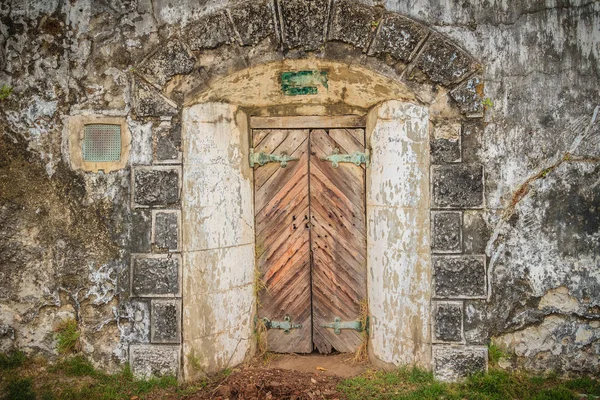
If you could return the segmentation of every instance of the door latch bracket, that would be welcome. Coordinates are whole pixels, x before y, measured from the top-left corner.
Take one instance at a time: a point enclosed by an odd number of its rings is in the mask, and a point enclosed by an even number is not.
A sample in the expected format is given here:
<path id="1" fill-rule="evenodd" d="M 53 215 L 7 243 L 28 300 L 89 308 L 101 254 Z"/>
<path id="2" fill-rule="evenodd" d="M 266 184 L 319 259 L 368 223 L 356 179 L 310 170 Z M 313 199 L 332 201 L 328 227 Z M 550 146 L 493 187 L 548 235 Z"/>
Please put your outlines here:
<path id="1" fill-rule="evenodd" d="M 335 148 L 332 154 L 321 159 L 327 161 L 331 161 L 333 168 L 338 168 L 340 163 L 352 163 L 358 166 L 364 163 L 367 168 L 370 162 L 370 155 L 367 149 L 364 153 L 356 151 L 351 154 L 340 154 L 340 148 Z"/>
<path id="2" fill-rule="evenodd" d="M 302 328 L 302 324 L 295 324 L 291 322 L 291 318 L 286 314 L 283 321 L 278 321 L 270 320 L 265 317 L 261 319 L 263 323 L 267 329 L 279 329 L 283 330 L 284 334 L 289 334 L 292 329 L 298 329 Z"/>
<path id="3" fill-rule="evenodd" d="M 268 163 L 275 162 L 279 162 L 282 168 L 287 167 L 287 163 L 291 161 L 296 161 L 299 159 L 287 155 L 284 151 L 280 155 L 274 154 L 270 154 L 261 152 L 255 153 L 253 148 L 251 148 L 249 158 L 250 167 L 253 168 L 258 164 L 258 165 L 262 166 Z"/>
<path id="4" fill-rule="evenodd" d="M 341 329 L 350 329 L 362 332 L 364 328 L 361 321 L 342 321 L 340 317 L 335 317 L 334 322 L 330 324 L 325 324 L 321 327 L 333 329 L 335 334 L 337 335 L 341 334 Z M 368 326 L 368 321 L 367 324 Z"/>

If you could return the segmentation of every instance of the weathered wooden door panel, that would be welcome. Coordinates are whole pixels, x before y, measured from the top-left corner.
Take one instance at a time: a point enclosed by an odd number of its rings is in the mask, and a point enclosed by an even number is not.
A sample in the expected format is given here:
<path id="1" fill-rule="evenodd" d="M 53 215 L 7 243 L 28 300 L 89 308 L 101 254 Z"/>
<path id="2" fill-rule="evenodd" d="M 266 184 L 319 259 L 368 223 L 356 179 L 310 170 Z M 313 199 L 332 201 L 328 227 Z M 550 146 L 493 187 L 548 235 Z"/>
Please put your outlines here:
<path id="1" fill-rule="evenodd" d="M 277 130 L 253 130 L 253 151 L 280 155 L 284 153 L 298 159 L 283 169 L 277 162 L 255 168 L 255 186 L 256 248 L 257 264 L 266 288 L 259 296 L 259 317 L 279 321 L 289 316 L 293 324 L 302 324 L 302 328 L 291 330 L 289 334 L 277 329 L 268 330 L 267 347 L 269 351 L 307 353 L 315 347 L 322 353 L 328 353 L 335 349 L 342 352 L 353 352 L 362 342 L 361 332 L 345 329 L 338 334 L 322 325 L 331 324 L 337 318 L 343 321 L 359 321 L 361 303 L 366 297 L 365 175 L 364 166 L 343 163 L 337 168 L 323 158 L 333 153 L 336 148 L 343 154 L 364 151 L 364 129 L 296 130 Z"/>
<path id="2" fill-rule="evenodd" d="M 340 154 L 350 154 L 356 151 L 364 152 L 364 129 L 332 129 L 328 131 L 322 130 L 313 130 L 310 134 L 310 174 L 311 248 L 313 253 L 312 282 L 313 339 L 315 347 L 322 353 L 330 353 L 333 348 L 341 352 L 354 352 L 362 342 L 362 334 L 356 330 L 344 329 L 337 335 L 333 329 L 324 327 L 338 318 L 342 321 L 356 321 L 360 319 L 361 302 L 366 298 L 366 235 L 365 212 L 365 171 L 363 166 L 346 163 L 340 163 L 338 168 L 333 168 L 332 163 L 322 159 L 334 153 L 334 149 L 339 149 Z"/>
<path id="3" fill-rule="evenodd" d="M 270 329 L 267 333 L 267 347 L 269 351 L 285 353 L 289 352 L 306 353 L 312 352 L 310 249 L 309 213 L 308 154 L 308 130 L 253 130 L 253 151 L 274 154 L 287 154 L 300 160 L 287 163 L 287 167 L 283 168 L 277 163 L 270 163 L 255 168 L 255 193 L 256 247 L 257 265 L 265 286 L 259 295 L 258 317 L 282 322 L 288 315 L 292 324 L 302 324 L 301 328 L 292 330 L 287 334 L 281 329 Z"/>

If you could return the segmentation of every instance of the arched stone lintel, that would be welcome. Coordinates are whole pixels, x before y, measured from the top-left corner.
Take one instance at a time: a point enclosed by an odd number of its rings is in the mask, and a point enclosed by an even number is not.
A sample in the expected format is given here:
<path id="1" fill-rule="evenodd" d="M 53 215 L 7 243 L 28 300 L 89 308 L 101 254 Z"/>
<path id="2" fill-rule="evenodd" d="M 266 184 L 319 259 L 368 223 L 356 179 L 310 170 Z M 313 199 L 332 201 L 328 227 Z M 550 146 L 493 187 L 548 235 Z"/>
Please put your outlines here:
<path id="1" fill-rule="evenodd" d="M 336 0 L 330 4 L 330 0 L 264 0 L 244 2 L 206 16 L 173 33 L 164 43 L 143 59 L 135 69 L 133 91 L 134 110 L 138 116 L 159 116 L 173 109 L 173 103 L 180 106 L 206 91 L 218 79 L 255 66 L 275 61 L 309 59 L 337 61 L 352 66 L 361 66 L 393 80 L 400 82 L 421 97 L 421 101 L 428 102 L 429 94 L 441 89 L 448 91 L 452 101 L 464 115 L 470 117 L 481 117 L 483 110 L 483 81 L 479 72 L 481 67 L 468 53 L 440 34 L 417 22 L 399 14 L 351 0 Z"/>

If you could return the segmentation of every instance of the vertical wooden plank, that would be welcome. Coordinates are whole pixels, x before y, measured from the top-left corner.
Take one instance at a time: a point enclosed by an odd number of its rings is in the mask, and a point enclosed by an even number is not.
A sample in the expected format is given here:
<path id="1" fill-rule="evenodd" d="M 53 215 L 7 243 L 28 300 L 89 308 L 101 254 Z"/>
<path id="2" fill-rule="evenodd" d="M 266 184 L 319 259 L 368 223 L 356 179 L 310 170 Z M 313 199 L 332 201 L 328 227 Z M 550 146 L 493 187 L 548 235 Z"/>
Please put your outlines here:
<path id="1" fill-rule="evenodd" d="M 340 335 L 335 334 L 333 329 L 322 326 L 333 323 L 336 317 L 344 321 L 356 321 L 360 319 L 360 304 L 367 297 L 366 280 L 366 233 L 365 210 L 365 169 L 353 164 L 341 163 L 338 168 L 333 168 L 331 163 L 321 159 L 331 154 L 336 146 L 343 153 L 364 152 L 364 130 L 332 130 L 328 131 L 322 130 L 313 130 L 310 134 L 310 158 L 309 162 L 310 176 L 311 245 L 313 254 L 312 283 L 313 340 L 316 348 L 322 353 L 329 353 L 334 350 L 342 352 L 354 352 L 362 342 L 362 333 L 352 330 L 342 330 Z"/>
<path id="2" fill-rule="evenodd" d="M 292 330 L 286 335 L 282 330 L 272 329 L 267 332 L 267 349 L 274 352 L 287 353 L 312 353 L 311 293 L 309 223 L 308 154 L 308 130 L 272 130 L 268 132 L 260 131 L 255 137 L 258 147 L 255 151 L 285 153 L 300 159 L 283 168 L 277 163 L 271 163 L 255 168 L 255 203 L 257 267 L 265 287 L 259 294 L 258 317 L 282 322 L 287 314 L 293 324 L 302 324 L 302 328 Z"/>

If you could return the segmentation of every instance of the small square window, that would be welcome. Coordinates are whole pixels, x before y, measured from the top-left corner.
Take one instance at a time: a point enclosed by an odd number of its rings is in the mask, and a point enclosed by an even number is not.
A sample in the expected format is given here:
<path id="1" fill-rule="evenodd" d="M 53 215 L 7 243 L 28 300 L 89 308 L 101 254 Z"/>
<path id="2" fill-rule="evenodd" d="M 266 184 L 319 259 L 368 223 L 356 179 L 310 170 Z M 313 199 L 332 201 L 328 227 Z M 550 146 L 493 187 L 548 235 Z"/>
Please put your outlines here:
<path id="1" fill-rule="evenodd" d="M 119 161 L 121 157 L 121 129 L 120 125 L 101 124 L 89 124 L 84 126 L 83 151 L 83 160 L 89 162 L 110 162 Z"/>

